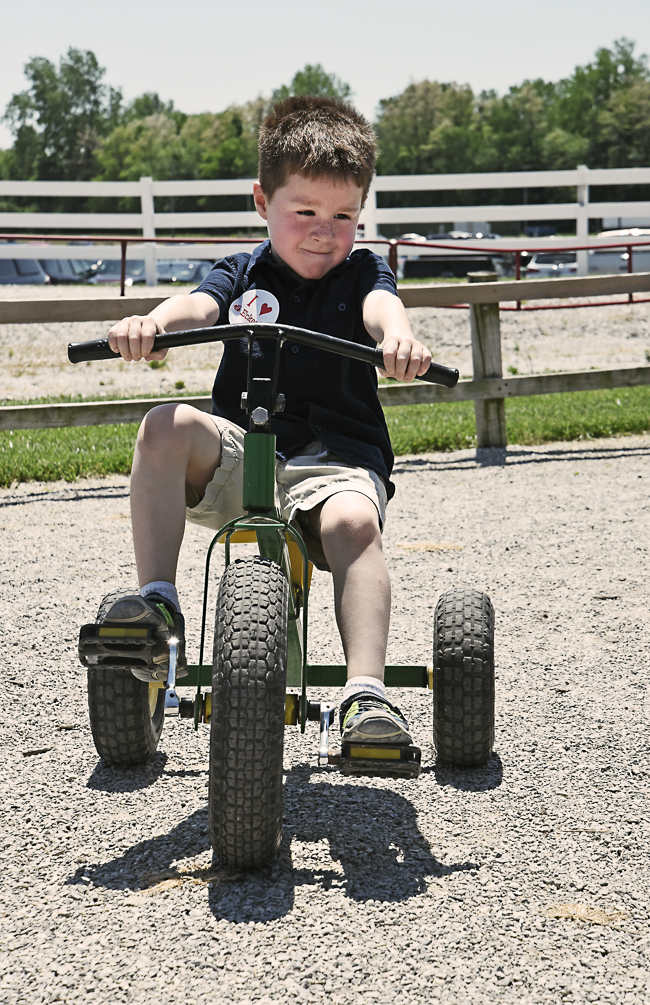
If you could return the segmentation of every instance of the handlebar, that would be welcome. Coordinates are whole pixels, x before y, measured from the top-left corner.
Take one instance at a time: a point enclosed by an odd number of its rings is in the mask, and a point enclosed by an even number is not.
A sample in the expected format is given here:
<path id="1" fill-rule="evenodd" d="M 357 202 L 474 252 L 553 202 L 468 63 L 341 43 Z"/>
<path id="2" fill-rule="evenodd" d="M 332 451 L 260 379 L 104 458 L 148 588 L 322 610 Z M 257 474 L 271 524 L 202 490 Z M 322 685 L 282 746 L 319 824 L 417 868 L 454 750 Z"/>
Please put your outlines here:
<path id="1" fill-rule="evenodd" d="M 161 334 L 155 337 L 151 352 L 175 347 L 246 338 L 253 339 L 265 337 L 292 341 L 362 361 L 383 369 L 383 351 L 379 348 L 372 348 L 324 334 L 286 325 L 272 324 L 257 324 L 250 326 L 235 324 Z M 112 351 L 107 338 L 85 342 L 68 344 L 68 357 L 71 363 L 122 358 L 120 354 Z M 452 388 L 458 383 L 459 375 L 458 370 L 432 362 L 426 373 L 416 379 Z"/>

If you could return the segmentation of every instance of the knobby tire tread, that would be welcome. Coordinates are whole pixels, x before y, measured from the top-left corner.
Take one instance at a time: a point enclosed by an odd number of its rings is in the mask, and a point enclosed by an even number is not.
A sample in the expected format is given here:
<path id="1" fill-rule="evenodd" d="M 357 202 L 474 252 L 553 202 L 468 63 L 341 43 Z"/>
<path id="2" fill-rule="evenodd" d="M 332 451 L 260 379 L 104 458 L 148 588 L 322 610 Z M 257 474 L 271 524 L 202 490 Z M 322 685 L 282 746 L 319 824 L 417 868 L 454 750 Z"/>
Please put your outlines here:
<path id="1" fill-rule="evenodd" d="M 442 595 L 437 603 L 434 620 L 434 666 L 433 689 L 434 715 L 434 742 L 439 762 L 459 767 L 469 767 L 483 764 L 489 759 L 494 743 L 494 711 L 495 689 L 494 666 L 494 611 L 489 597 L 479 591 L 466 588 L 455 588 Z"/>
<path id="2" fill-rule="evenodd" d="M 111 669 L 101 668 L 88 668 L 87 681 L 89 714 L 92 735 L 97 752 L 107 764 L 119 766 L 129 766 L 145 763 L 156 751 L 164 723 L 164 688 L 158 689 L 157 703 L 152 716 L 149 701 L 149 685 L 133 676 L 128 668 Z"/>
<path id="3" fill-rule="evenodd" d="M 210 804 L 209 815 L 212 846 L 220 862 L 227 867 L 244 870 L 260 868 L 276 855 L 282 836 L 282 786 L 285 694 L 286 689 L 288 617 L 288 583 L 280 567 L 268 559 L 256 557 L 231 563 L 222 577 L 217 604 L 213 669 L 211 727 Z"/>

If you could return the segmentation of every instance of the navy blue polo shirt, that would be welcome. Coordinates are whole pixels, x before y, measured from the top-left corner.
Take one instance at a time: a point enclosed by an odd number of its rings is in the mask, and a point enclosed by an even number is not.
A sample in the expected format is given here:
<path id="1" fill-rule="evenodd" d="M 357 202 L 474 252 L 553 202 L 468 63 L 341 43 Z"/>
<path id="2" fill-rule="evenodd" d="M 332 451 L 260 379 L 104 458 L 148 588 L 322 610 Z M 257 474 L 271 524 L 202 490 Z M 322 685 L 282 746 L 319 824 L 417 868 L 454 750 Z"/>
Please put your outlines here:
<path id="1" fill-rule="evenodd" d="M 376 368 L 366 363 L 287 341 L 282 348 L 278 389 L 286 398 L 285 410 L 271 420 L 278 454 L 286 459 L 297 454 L 312 440 L 317 439 L 348 463 L 372 469 L 386 481 L 389 499 L 395 491 L 389 480 L 394 458 L 384 416 L 377 394 Z M 397 294 L 395 278 L 382 258 L 365 249 L 354 250 L 345 261 L 317 281 L 301 279 L 271 256 L 270 241 L 266 241 L 251 254 L 242 252 L 219 261 L 194 292 L 209 293 L 220 306 L 219 325 L 229 323 L 229 306 L 248 290 L 257 289 L 272 293 L 281 305 L 276 323 L 305 328 L 376 348 L 376 342 L 363 327 L 362 304 L 366 295 L 377 288 Z M 240 406 L 240 397 L 247 384 L 247 339 L 225 342 L 222 360 L 214 383 L 212 411 L 248 429 L 249 419 Z M 268 338 L 254 344 L 254 376 L 271 377 L 276 344 Z"/>

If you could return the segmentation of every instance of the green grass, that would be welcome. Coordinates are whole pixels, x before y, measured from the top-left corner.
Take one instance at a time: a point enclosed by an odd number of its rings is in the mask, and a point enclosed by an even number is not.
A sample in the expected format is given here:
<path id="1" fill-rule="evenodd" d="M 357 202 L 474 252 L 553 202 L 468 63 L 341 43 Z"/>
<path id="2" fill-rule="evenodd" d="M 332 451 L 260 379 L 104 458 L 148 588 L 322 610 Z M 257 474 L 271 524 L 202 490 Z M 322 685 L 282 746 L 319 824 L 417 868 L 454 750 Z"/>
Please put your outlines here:
<path id="1" fill-rule="evenodd" d="M 104 475 L 113 473 L 126 474 L 130 472 L 134 444 L 138 426 L 134 424 L 113 425 L 0 432 L 0 486 L 7 486 L 15 482 L 36 480 L 41 481 L 67 480 L 72 481 L 78 478 Z"/>
<path id="2" fill-rule="evenodd" d="M 8 486 L 15 482 L 34 480 L 74 480 L 79 477 L 129 473 L 137 424 L 0 432 L 0 486 Z M 538 396 L 505 401 L 509 444 L 530 445 L 547 442 L 606 437 L 645 432 L 650 429 L 650 387 L 621 389 Z M 395 454 L 462 449 L 476 445 L 473 402 L 444 404 L 391 407 L 385 412 Z"/>
<path id="3" fill-rule="evenodd" d="M 210 396 L 211 391 L 191 391 L 186 388 L 177 388 L 175 383 L 174 390 L 136 394 L 131 393 L 125 394 L 106 393 L 102 394 L 96 393 L 90 396 L 72 395 L 46 396 L 27 400 L 23 399 L 0 399 L 0 406 L 16 406 L 50 404 L 129 400 L 161 398 L 166 399 L 179 397 L 184 398 L 195 396 Z"/>
<path id="4" fill-rule="evenodd" d="M 650 387 L 636 387 L 619 389 L 534 396 L 505 400 L 508 444 L 531 445 L 547 442 L 606 437 L 645 432 L 650 429 Z M 399 454 L 462 449 L 476 445 L 473 401 L 444 404 L 391 407 L 385 413 L 394 451 Z"/>

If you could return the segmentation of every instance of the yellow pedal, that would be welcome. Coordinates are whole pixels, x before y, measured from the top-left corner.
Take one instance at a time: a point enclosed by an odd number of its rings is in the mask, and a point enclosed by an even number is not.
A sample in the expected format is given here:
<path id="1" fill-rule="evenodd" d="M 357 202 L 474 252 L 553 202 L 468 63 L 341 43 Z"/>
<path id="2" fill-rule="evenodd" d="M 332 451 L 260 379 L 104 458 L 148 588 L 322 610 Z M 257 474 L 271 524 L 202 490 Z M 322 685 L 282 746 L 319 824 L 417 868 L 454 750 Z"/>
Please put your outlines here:
<path id="1" fill-rule="evenodd" d="M 330 763 L 337 763 L 343 775 L 397 778 L 417 778 L 421 770 L 421 749 L 411 745 L 396 746 L 342 743 L 340 755 L 330 758 Z"/>
<path id="2" fill-rule="evenodd" d="M 365 758 L 383 760 L 400 760 L 401 756 L 400 749 L 378 746 L 374 747 L 368 746 L 354 746 L 350 745 L 348 756 L 351 758 Z"/>
<path id="3" fill-rule="evenodd" d="M 104 627 L 99 627 L 98 636 L 101 638 L 146 638 L 148 634 L 148 628 L 122 627 Z"/>

